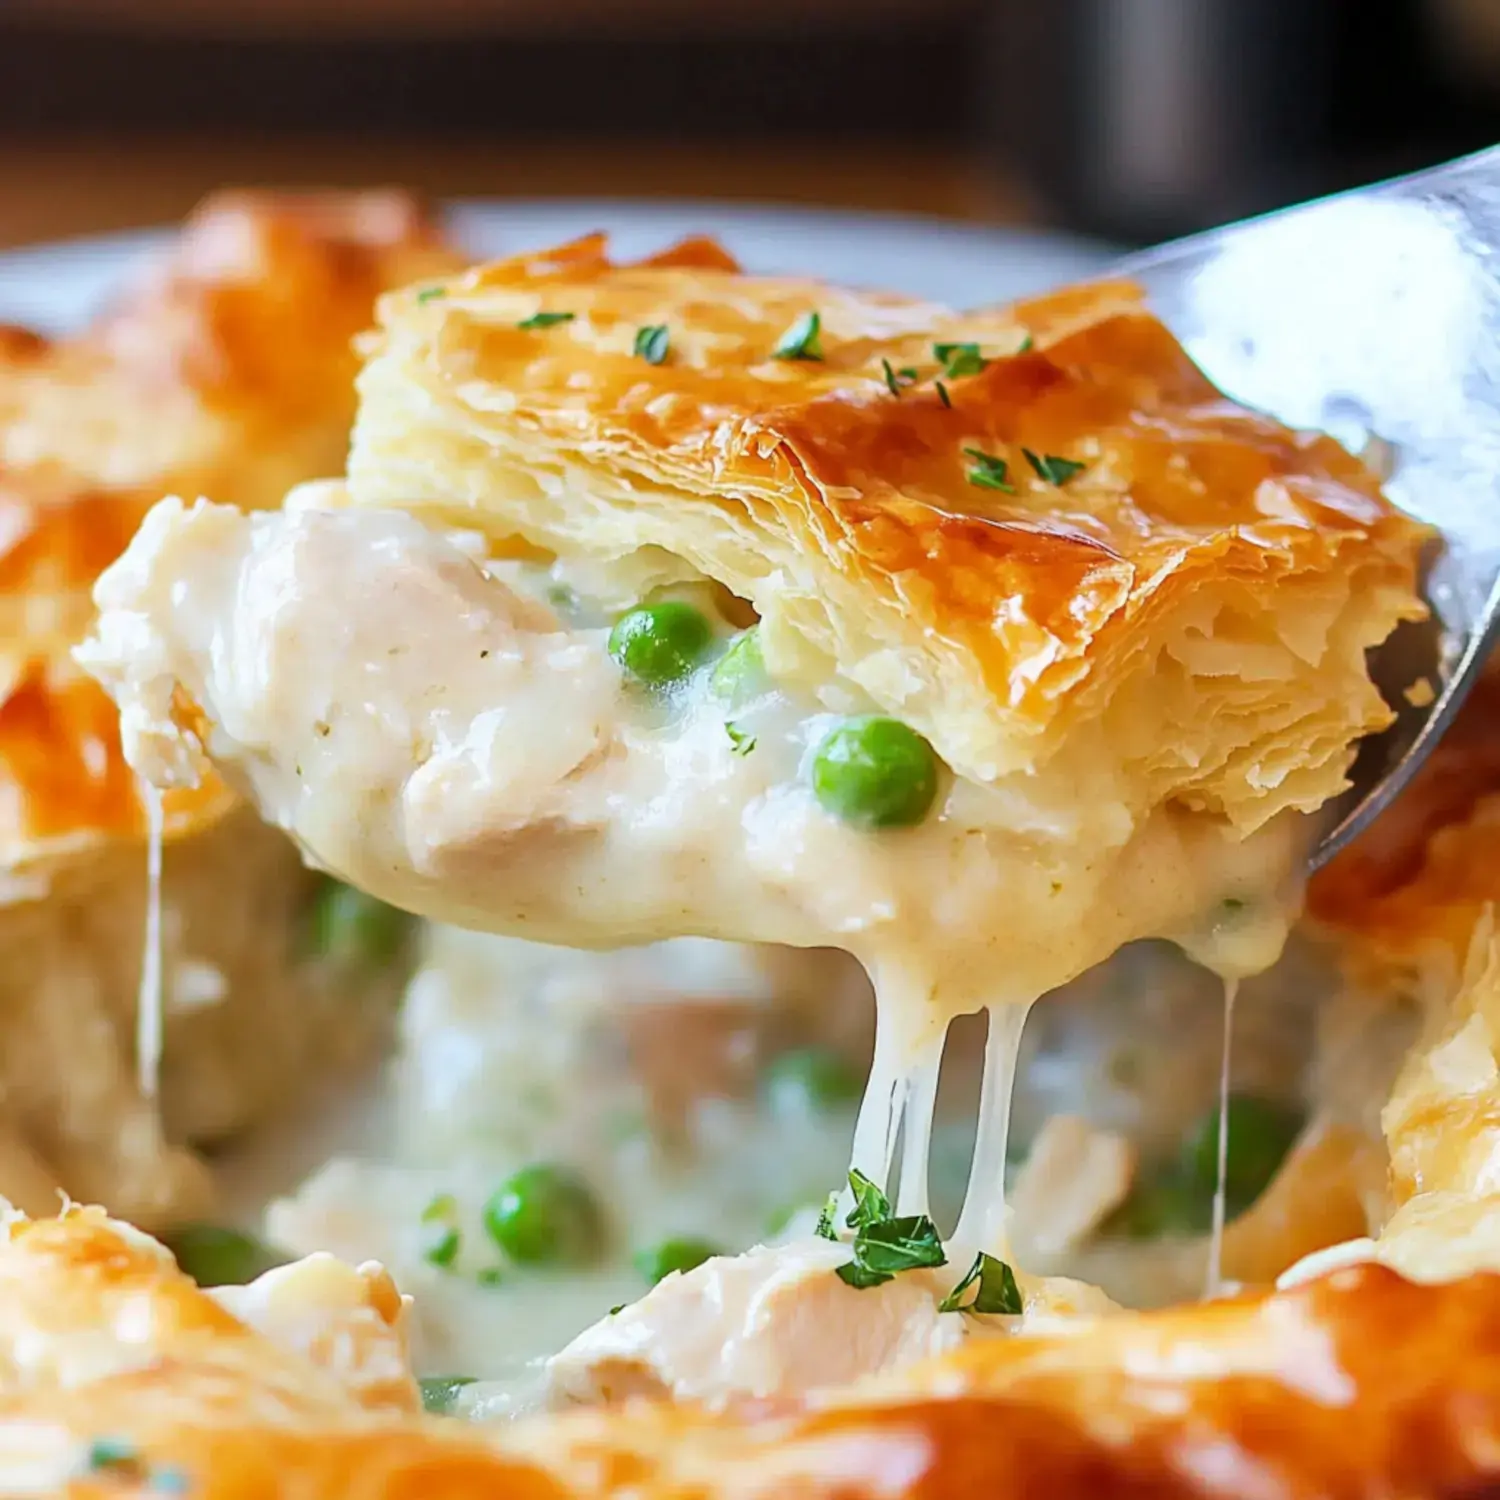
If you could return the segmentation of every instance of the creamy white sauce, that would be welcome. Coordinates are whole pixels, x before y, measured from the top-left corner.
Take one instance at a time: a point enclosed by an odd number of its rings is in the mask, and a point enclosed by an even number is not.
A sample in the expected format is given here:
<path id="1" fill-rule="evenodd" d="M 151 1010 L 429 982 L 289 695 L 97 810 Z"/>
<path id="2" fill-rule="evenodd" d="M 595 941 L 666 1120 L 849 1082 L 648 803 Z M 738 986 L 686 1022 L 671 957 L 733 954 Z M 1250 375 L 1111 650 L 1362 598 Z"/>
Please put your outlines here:
<path id="1" fill-rule="evenodd" d="M 213 725 L 207 749 L 318 864 L 399 905 L 464 925 L 601 948 L 689 932 L 727 939 L 845 947 L 867 966 L 877 989 L 876 1052 L 853 1143 L 853 1165 L 886 1185 L 904 1133 L 901 1206 L 923 1205 L 938 1065 L 947 1028 L 956 1015 L 985 1009 L 990 1027 L 969 1191 L 954 1234 L 954 1254 L 1006 1251 L 1004 1171 L 1017 1053 L 1028 1007 L 1136 938 L 1166 935 L 1227 979 L 1266 967 L 1279 951 L 1294 909 L 1303 828 L 1286 815 L 1246 838 L 1209 816 L 1174 807 L 1144 807 L 1098 733 L 1081 728 L 1047 766 L 984 786 L 950 777 L 921 827 L 877 834 L 846 826 L 819 807 L 806 782 L 811 751 L 842 711 L 868 706 L 848 684 L 775 684 L 732 714 L 756 748 L 742 755 L 724 729 L 728 710 L 698 679 L 665 703 L 629 688 L 607 654 L 604 630 L 568 623 L 405 514 L 319 511 L 244 516 L 221 507 L 163 502 L 97 590 L 102 619 L 83 658 L 120 701 L 127 756 L 161 785 L 194 779 L 200 750 L 171 717 L 183 691 Z M 1247 911 L 1227 921 L 1219 904 L 1231 892 Z"/>

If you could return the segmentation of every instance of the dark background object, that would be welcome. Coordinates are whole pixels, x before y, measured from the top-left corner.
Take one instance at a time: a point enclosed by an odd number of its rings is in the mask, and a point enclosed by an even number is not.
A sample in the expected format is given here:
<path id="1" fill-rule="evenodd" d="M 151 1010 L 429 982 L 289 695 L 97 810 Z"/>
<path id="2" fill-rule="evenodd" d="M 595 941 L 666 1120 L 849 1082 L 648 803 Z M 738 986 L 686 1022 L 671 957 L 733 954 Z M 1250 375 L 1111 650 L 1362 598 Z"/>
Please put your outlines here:
<path id="1" fill-rule="evenodd" d="M 1051 223 L 1138 242 L 1165 237 L 1312 194 L 1423 165 L 1500 139 L 1500 28 L 1495 0 L 769 0 L 711 5 L 680 0 L 365 0 L 0 0 L 0 143 L 91 135 L 306 141 L 352 133 L 407 141 L 482 140 L 520 147 L 563 138 L 639 142 L 641 150 L 715 141 L 847 141 L 855 151 L 922 143 L 989 161 L 996 179 L 1021 179 Z"/>

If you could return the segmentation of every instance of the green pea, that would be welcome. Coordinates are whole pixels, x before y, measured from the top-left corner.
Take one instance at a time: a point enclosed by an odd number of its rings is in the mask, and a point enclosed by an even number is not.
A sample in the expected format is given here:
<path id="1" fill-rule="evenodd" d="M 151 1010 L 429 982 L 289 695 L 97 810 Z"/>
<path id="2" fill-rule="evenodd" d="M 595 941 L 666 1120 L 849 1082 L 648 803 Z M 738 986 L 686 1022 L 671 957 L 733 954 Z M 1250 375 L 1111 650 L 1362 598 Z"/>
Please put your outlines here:
<path id="1" fill-rule="evenodd" d="M 706 655 L 713 643 L 713 630 L 706 617 L 690 604 L 668 600 L 635 608 L 621 617 L 612 628 L 608 642 L 609 653 L 631 677 L 650 687 L 669 687 L 687 678 Z"/>
<path id="2" fill-rule="evenodd" d="M 538 1163 L 515 1173 L 496 1190 L 483 1209 L 483 1222 L 492 1239 L 513 1261 L 523 1264 L 581 1264 L 596 1256 L 602 1242 L 602 1215 L 588 1184 L 566 1168 Z"/>
<path id="3" fill-rule="evenodd" d="M 635 1258 L 635 1266 L 650 1284 L 655 1285 L 673 1272 L 686 1273 L 723 1252 L 715 1245 L 696 1237 L 686 1236 L 670 1238 L 653 1247 L 640 1251 Z"/>
<path id="4" fill-rule="evenodd" d="M 253 1236 L 227 1226 L 200 1223 L 183 1225 L 164 1236 L 163 1241 L 174 1256 L 181 1270 L 204 1288 L 246 1284 L 265 1272 L 285 1263 L 286 1258 Z"/>
<path id="5" fill-rule="evenodd" d="M 315 899 L 309 914 L 312 950 L 318 955 L 345 963 L 380 966 L 390 963 L 398 956 L 405 941 L 411 920 L 408 915 L 352 887 L 330 879 L 325 881 Z"/>
<path id="6" fill-rule="evenodd" d="M 1272 1180 L 1302 1130 L 1304 1119 L 1302 1112 L 1284 1103 L 1249 1094 L 1230 1094 L 1227 1108 L 1228 1130 L 1225 1172 L 1226 1198 L 1239 1207 L 1245 1207 L 1256 1200 Z M 1184 1158 L 1187 1171 L 1200 1189 L 1212 1194 L 1216 1189 L 1218 1172 L 1219 1111 L 1215 1106 L 1188 1140 Z"/>
<path id="7" fill-rule="evenodd" d="M 871 716 L 847 720 L 825 736 L 815 751 L 812 766 L 812 787 L 821 806 L 845 822 L 868 829 L 916 825 L 925 818 L 937 794 L 937 757 L 926 740 L 901 721 L 885 717 Z"/>
<path id="8" fill-rule="evenodd" d="M 824 1112 L 858 1101 L 862 1092 L 862 1081 L 857 1071 L 837 1052 L 821 1047 L 808 1047 L 781 1053 L 768 1064 L 762 1081 L 766 1097 L 773 1107 L 789 1112 L 806 1113 Z"/>
<path id="9" fill-rule="evenodd" d="M 430 1414 L 441 1415 L 451 1414 L 459 1392 L 465 1387 L 476 1382 L 473 1376 L 444 1376 L 426 1377 L 418 1380 L 424 1410 Z"/>
<path id="10" fill-rule="evenodd" d="M 733 705 L 743 702 L 764 685 L 766 678 L 758 627 L 754 627 L 739 635 L 715 666 L 709 678 L 710 689 L 715 696 Z"/>

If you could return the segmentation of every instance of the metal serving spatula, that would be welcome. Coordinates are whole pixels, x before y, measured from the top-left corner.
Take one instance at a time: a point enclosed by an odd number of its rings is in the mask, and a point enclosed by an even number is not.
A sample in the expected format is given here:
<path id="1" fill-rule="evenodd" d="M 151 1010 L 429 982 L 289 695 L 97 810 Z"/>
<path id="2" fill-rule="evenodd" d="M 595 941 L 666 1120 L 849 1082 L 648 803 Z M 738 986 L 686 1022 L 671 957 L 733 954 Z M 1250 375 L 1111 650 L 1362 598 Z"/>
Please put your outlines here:
<path id="1" fill-rule="evenodd" d="M 1230 395 L 1293 426 L 1326 430 L 1356 451 L 1376 439 L 1389 454 L 1387 492 L 1394 502 L 1442 534 L 1423 579 L 1432 620 L 1400 628 L 1377 654 L 1373 673 L 1398 717 L 1393 725 L 1361 746 L 1353 781 L 1310 860 L 1316 869 L 1363 830 L 1397 796 L 1452 720 L 1500 634 L 1500 147 L 1439 168 L 1190 238 L 1129 258 L 1119 270 L 1144 284 L 1154 307 L 1212 379 Z M 1437 692 L 1425 707 L 1410 703 L 1401 691 L 1425 676 Z"/>

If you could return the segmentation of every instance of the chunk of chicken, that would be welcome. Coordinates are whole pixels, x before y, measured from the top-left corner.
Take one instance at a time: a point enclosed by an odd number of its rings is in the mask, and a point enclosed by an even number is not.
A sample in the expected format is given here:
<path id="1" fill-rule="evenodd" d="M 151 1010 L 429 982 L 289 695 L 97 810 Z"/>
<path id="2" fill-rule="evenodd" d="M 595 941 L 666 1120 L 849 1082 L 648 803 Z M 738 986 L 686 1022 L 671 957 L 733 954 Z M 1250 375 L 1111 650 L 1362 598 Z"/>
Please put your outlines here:
<path id="1" fill-rule="evenodd" d="M 615 1404 L 637 1396 L 700 1400 L 787 1395 L 850 1382 L 862 1376 L 898 1368 L 961 1344 L 967 1334 L 965 1315 L 937 1311 L 953 1277 L 925 1270 L 906 1272 L 877 1287 L 855 1290 L 834 1274 L 851 1256 L 847 1245 L 810 1238 L 776 1248 L 759 1247 L 740 1256 L 715 1258 L 688 1272 L 669 1275 L 641 1299 L 587 1329 L 547 1364 L 550 1404 Z"/>

